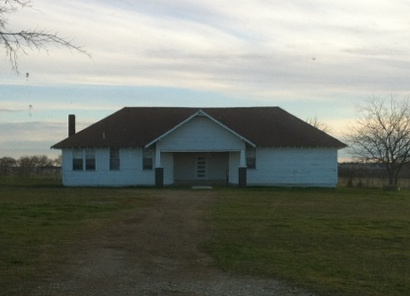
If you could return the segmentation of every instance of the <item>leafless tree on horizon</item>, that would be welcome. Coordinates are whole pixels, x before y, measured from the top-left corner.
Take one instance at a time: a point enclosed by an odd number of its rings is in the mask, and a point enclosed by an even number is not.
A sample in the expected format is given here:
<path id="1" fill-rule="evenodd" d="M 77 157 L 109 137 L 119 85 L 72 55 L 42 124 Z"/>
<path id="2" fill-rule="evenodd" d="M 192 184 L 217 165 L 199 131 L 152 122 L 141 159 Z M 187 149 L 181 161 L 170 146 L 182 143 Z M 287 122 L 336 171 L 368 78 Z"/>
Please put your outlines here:
<path id="1" fill-rule="evenodd" d="M 398 99 L 393 97 L 384 100 L 375 96 L 356 107 L 358 118 L 350 129 L 346 139 L 349 144 L 350 154 L 358 160 L 363 162 L 372 163 L 379 163 L 385 166 L 389 179 L 389 186 L 397 187 L 401 169 L 410 161 L 410 102 L 409 98 Z"/>

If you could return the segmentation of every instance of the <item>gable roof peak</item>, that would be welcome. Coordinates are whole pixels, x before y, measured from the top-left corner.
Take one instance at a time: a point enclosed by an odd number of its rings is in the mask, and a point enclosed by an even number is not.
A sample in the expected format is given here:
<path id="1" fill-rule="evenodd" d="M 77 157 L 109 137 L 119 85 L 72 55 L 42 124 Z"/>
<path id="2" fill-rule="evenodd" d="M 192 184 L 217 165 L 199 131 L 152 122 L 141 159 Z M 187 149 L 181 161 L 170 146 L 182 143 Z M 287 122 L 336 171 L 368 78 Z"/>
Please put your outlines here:
<path id="1" fill-rule="evenodd" d="M 250 145 L 254 147 L 256 147 L 256 145 L 246 138 L 230 128 L 211 116 L 201 109 L 199 109 L 199 110 L 181 122 L 177 125 L 167 131 L 144 146 L 147 148 L 151 146 L 173 132 L 189 122 L 194 118 L 199 116 L 201 117 L 205 117 L 224 129 L 235 135 L 236 137 L 240 138 L 240 140 L 244 141 Z"/>

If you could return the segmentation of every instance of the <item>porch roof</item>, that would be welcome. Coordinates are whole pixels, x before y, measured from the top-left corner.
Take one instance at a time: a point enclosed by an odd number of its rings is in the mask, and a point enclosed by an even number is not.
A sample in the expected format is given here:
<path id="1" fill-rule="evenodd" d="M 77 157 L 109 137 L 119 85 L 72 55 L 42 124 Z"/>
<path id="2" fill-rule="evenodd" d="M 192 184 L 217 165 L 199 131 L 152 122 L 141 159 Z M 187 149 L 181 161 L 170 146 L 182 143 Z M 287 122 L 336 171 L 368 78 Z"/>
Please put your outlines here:
<path id="1" fill-rule="evenodd" d="M 248 142 L 260 147 L 323 147 L 342 148 L 347 145 L 278 107 L 250 107 L 228 108 L 189 108 L 167 107 L 126 107 L 118 111 L 79 132 L 52 146 L 51 148 L 58 149 L 81 147 L 144 147 L 182 124 L 201 110 L 212 119 Z"/>

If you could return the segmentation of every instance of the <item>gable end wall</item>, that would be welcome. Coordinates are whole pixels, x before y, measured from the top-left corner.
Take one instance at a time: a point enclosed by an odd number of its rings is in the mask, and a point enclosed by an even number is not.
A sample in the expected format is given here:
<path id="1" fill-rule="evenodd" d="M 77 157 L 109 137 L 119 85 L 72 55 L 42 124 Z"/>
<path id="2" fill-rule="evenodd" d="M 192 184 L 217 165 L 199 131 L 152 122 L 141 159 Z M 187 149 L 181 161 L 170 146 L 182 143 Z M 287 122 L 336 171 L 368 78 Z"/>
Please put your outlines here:
<path id="1" fill-rule="evenodd" d="M 161 151 L 176 152 L 211 152 L 234 151 L 238 151 L 245 148 L 245 142 L 243 141 L 236 135 L 204 116 L 197 116 L 175 130 L 160 140 L 160 147 Z"/>

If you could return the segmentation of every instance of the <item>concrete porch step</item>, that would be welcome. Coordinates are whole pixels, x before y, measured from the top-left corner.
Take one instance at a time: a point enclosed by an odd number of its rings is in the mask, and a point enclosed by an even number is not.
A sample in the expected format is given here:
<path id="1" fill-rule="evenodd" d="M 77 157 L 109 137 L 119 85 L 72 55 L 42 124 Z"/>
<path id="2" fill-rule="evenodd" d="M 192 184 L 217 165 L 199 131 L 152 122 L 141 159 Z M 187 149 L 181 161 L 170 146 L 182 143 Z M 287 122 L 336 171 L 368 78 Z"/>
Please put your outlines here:
<path id="1" fill-rule="evenodd" d="M 212 186 L 204 185 L 194 185 L 193 184 L 192 189 L 197 190 L 212 190 L 213 188 Z"/>

